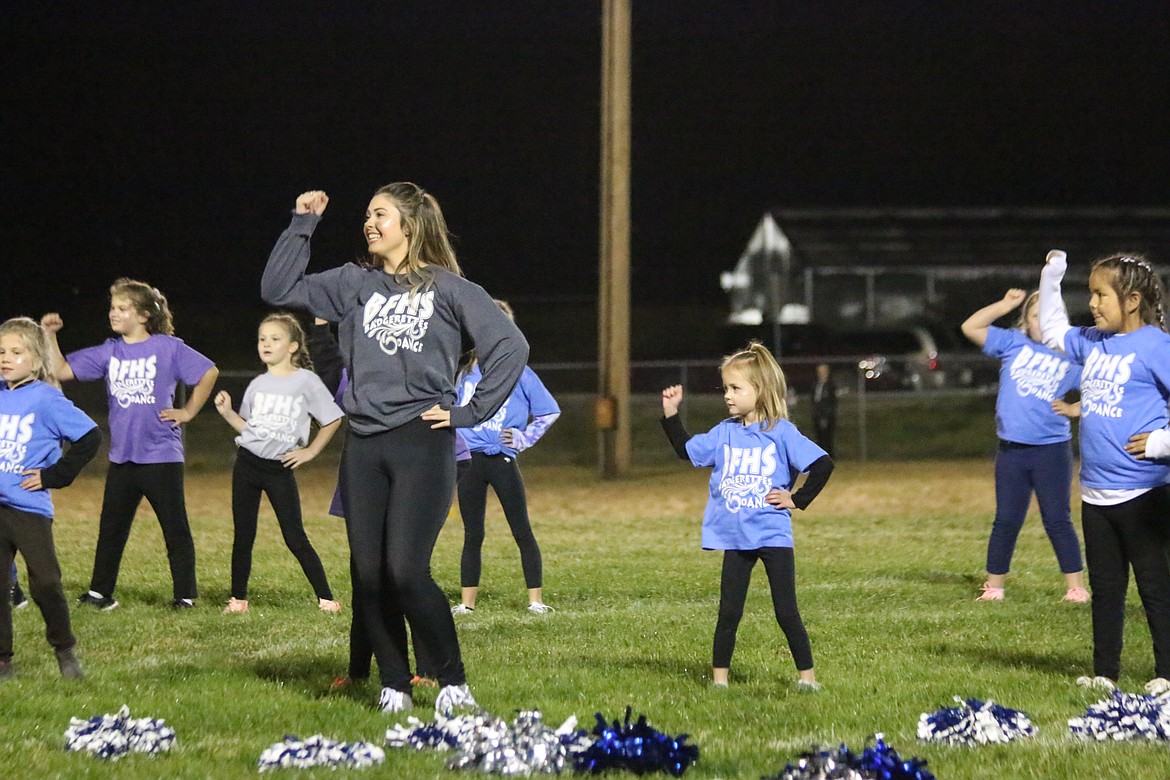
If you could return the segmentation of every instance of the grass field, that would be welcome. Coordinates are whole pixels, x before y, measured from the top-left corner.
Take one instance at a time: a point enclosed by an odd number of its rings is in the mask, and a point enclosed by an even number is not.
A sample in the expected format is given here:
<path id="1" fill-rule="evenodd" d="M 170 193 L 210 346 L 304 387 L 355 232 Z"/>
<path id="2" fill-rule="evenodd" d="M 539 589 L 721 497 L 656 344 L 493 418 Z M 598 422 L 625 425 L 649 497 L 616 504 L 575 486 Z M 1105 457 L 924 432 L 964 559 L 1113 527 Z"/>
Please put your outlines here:
<path id="1" fill-rule="evenodd" d="M 588 726 L 597 710 L 612 720 L 630 705 L 665 733 L 689 732 L 703 754 L 689 778 L 753 778 L 773 773 L 812 743 L 860 745 L 878 730 L 903 754 L 926 757 L 938 778 L 1164 778 L 1170 775 L 1170 757 L 1164 744 L 1085 744 L 1068 737 L 1066 722 L 1100 697 L 1074 687 L 1072 678 L 1090 669 L 1089 608 L 1059 603 L 1064 586 L 1037 517 L 1025 526 L 1003 604 L 975 603 L 993 502 L 990 459 L 842 462 L 822 497 L 796 521 L 798 591 L 824 691 L 811 695 L 796 692 L 791 658 L 771 613 L 765 577 L 757 572 L 739 635 L 730 690 L 711 690 L 709 662 L 718 588 L 719 554 L 699 550 L 699 525 L 708 473 L 662 457 L 623 481 L 599 482 L 588 467 L 542 464 L 538 449 L 527 457 L 525 472 L 534 524 L 545 558 L 545 597 L 558 611 L 542 617 L 528 614 L 517 553 L 496 505 L 491 502 L 479 609 L 457 623 L 471 686 L 480 704 L 502 717 L 522 708 L 540 708 L 554 725 L 574 713 Z M 328 683 L 346 667 L 349 608 L 347 553 L 342 524 L 324 513 L 333 486 L 335 462 L 324 458 L 300 472 L 307 526 L 345 609 L 339 617 L 322 614 L 266 507 L 257 544 L 249 615 L 220 615 L 228 594 L 231 530 L 226 446 L 208 428 L 188 476 L 188 500 L 197 544 L 202 602 L 197 610 L 173 614 L 162 539 L 150 510 L 143 510 L 132 534 L 117 592 L 122 608 L 106 613 L 73 608 L 85 680 L 60 680 L 36 607 L 15 614 L 17 678 L 1 688 L 0 775 L 7 777 L 242 777 L 253 775 L 261 751 L 287 734 L 380 742 L 390 721 L 373 707 L 376 686 L 332 695 Z M 1038 739 L 1012 745 L 969 749 L 920 744 L 914 739 L 918 714 L 951 705 L 953 696 L 988 698 L 1028 713 L 1041 730 Z M 61 750 L 69 718 L 115 711 L 126 703 L 134 715 L 164 718 L 177 731 L 176 749 L 159 757 L 130 756 L 112 765 Z M 68 594 L 72 599 L 88 585 L 103 472 L 96 464 L 73 487 L 57 493 L 56 536 Z M 1131 594 L 1122 687 L 1134 691 L 1153 674 L 1150 641 L 1135 594 Z M 384 767 L 364 774 L 384 777 L 449 777 L 440 754 L 391 752 Z M 453 514 L 434 556 L 434 575 L 452 599 L 457 598 L 461 525 Z M 426 718 L 435 693 L 427 688 L 416 698 L 417 713 Z M 320 769 L 299 776 L 336 776 Z"/>

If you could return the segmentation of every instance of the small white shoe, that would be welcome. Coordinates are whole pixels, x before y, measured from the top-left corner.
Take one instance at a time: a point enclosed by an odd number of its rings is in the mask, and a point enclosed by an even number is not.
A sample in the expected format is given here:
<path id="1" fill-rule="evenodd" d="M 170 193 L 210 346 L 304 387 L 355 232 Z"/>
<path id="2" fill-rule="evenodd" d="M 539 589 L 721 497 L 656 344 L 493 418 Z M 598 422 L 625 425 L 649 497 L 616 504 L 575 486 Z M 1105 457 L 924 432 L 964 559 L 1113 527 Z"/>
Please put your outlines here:
<path id="1" fill-rule="evenodd" d="M 1170 691 L 1170 681 L 1165 678 L 1159 677 L 1150 680 L 1144 686 L 1147 693 L 1157 696 Z"/>
<path id="2" fill-rule="evenodd" d="M 392 714 L 401 712 L 411 709 L 413 705 L 410 696 L 406 693 L 388 687 L 382 689 L 379 699 L 378 705 L 382 712 L 386 714 Z"/>
<path id="3" fill-rule="evenodd" d="M 451 608 L 451 615 L 464 615 L 474 613 L 474 608 L 462 603 L 461 603 Z"/>
<path id="4" fill-rule="evenodd" d="M 816 692 L 821 690 L 821 686 L 818 682 L 800 679 L 796 683 L 797 690 L 801 692 Z"/>
<path id="5" fill-rule="evenodd" d="M 555 609 L 540 602 L 529 603 L 527 611 L 534 614 L 544 614 L 553 612 Z"/>
<path id="6" fill-rule="evenodd" d="M 478 708 L 478 706 L 467 685 L 448 685 L 443 687 L 436 698 L 435 707 L 436 715 L 449 716 L 454 709 L 462 707 Z"/>
<path id="7" fill-rule="evenodd" d="M 1081 687 L 1108 691 L 1112 691 L 1116 689 L 1116 684 L 1108 678 L 1101 676 L 1090 677 L 1088 676 L 1081 676 L 1076 679 L 1076 684 Z"/>

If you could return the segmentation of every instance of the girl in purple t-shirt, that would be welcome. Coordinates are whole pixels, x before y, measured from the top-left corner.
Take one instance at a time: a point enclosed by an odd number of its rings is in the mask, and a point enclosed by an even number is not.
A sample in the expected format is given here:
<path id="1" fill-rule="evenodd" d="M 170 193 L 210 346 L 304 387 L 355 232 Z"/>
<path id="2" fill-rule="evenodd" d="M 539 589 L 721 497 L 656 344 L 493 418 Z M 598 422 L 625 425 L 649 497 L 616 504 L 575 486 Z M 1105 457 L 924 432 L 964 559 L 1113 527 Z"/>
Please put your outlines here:
<path id="1" fill-rule="evenodd" d="M 116 336 L 97 346 L 73 352 L 62 358 L 55 334 L 64 326 L 57 313 L 46 314 L 41 321 L 50 336 L 58 380 L 105 381 L 108 399 L 110 436 L 110 462 L 103 500 L 93 574 L 88 592 L 80 596 L 78 601 L 106 611 L 119 606 L 113 596 L 122 557 L 136 510 L 145 496 L 158 517 L 166 546 L 173 583 L 172 608 L 191 608 L 197 595 L 194 546 L 186 511 L 184 493 L 184 455 L 181 426 L 195 417 L 211 394 L 219 372 L 212 361 L 173 336 L 172 315 L 164 294 L 144 282 L 121 278 L 110 287 L 109 323 Z M 194 386 L 184 407 L 174 408 L 174 394 L 179 383 Z"/>
<path id="2" fill-rule="evenodd" d="M 319 376 L 313 372 L 304 330 L 293 314 L 272 313 L 263 320 L 258 331 L 258 352 L 268 371 L 250 382 L 238 413 L 233 410 L 231 396 L 223 390 L 214 398 L 217 411 L 239 435 L 235 441 L 238 447 L 232 480 L 232 506 L 234 531 L 231 596 L 224 613 L 243 613 L 249 610 L 248 588 L 261 494 L 266 494 L 274 510 L 286 545 L 298 560 L 317 597 L 321 611 L 340 612 L 340 603 L 334 599 L 322 563 L 304 530 L 299 493 L 293 470 L 315 458 L 334 436 L 344 415 Z M 310 418 L 317 420 L 320 429 L 309 442 Z"/>
<path id="3" fill-rule="evenodd" d="M 797 689 L 818 691 L 810 643 L 797 606 L 791 509 L 805 509 L 826 483 L 833 469 L 833 459 L 820 447 L 800 433 L 787 418 L 786 383 L 783 372 L 770 352 L 757 342 L 723 360 L 721 367 L 725 401 L 730 417 L 706 433 L 690 437 L 677 414 L 684 393 L 681 385 L 670 386 L 662 391 L 663 426 L 677 454 L 697 467 L 713 467 L 702 530 L 702 549 L 724 550 L 718 618 L 713 641 L 713 686 L 727 687 L 730 663 L 754 565 L 762 560 L 769 580 L 776 618 L 788 642 L 798 673 Z M 799 490 L 791 492 L 798 474 L 807 472 L 809 476 Z"/>

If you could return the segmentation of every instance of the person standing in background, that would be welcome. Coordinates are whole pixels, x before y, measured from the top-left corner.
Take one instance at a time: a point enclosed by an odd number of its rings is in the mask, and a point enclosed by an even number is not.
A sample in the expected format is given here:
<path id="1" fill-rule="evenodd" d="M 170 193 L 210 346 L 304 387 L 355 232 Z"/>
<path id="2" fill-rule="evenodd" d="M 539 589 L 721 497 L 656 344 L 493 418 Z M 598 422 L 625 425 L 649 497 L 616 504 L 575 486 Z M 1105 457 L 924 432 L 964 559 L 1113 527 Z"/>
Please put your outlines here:
<path id="1" fill-rule="evenodd" d="M 826 363 L 819 363 L 816 367 L 816 380 L 812 396 L 812 408 L 814 427 L 814 440 L 832 459 L 836 457 L 834 443 L 837 415 L 837 391 L 835 383 L 831 377 L 831 367 Z"/>

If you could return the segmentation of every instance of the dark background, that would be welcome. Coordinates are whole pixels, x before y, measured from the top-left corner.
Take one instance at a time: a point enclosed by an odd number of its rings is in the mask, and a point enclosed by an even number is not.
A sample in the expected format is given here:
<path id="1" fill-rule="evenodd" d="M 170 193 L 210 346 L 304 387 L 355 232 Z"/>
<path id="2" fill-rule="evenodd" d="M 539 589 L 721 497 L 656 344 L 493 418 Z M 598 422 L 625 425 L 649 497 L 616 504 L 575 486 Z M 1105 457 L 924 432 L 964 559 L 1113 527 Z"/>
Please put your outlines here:
<path id="1" fill-rule="evenodd" d="M 264 261 L 299 191 L 325 188 L 333 199 L 315 244 L 315 271 L 354 258 L 361 249 L 360 218 L 373 189 L 392 180 L 412 179 L 436 194 L 444 208 L 467 276 L 515 303 L 538 362 L 595 355 L 598 235 L 600 2 L 195 2 L 12 2 L 0 5 L 0 63 L 3 67 L 0 162 L 4 178 L 2 315 L 62 310 L 67 351 L 104 337 L 107 285 L 120 274 L 149 280 L 171 297 L 180 335 L 230 368 L 251 366 L 255 326 L 264 311 L 257 288 Z M 703 2 L 633 0 L 633 290 L 636 357 L 712 352 L 726 307 L 718 273 L 731 267 L 768 207 L 904 205 L 1169 205 L 1170 17 L 1166 2 Z"/>

